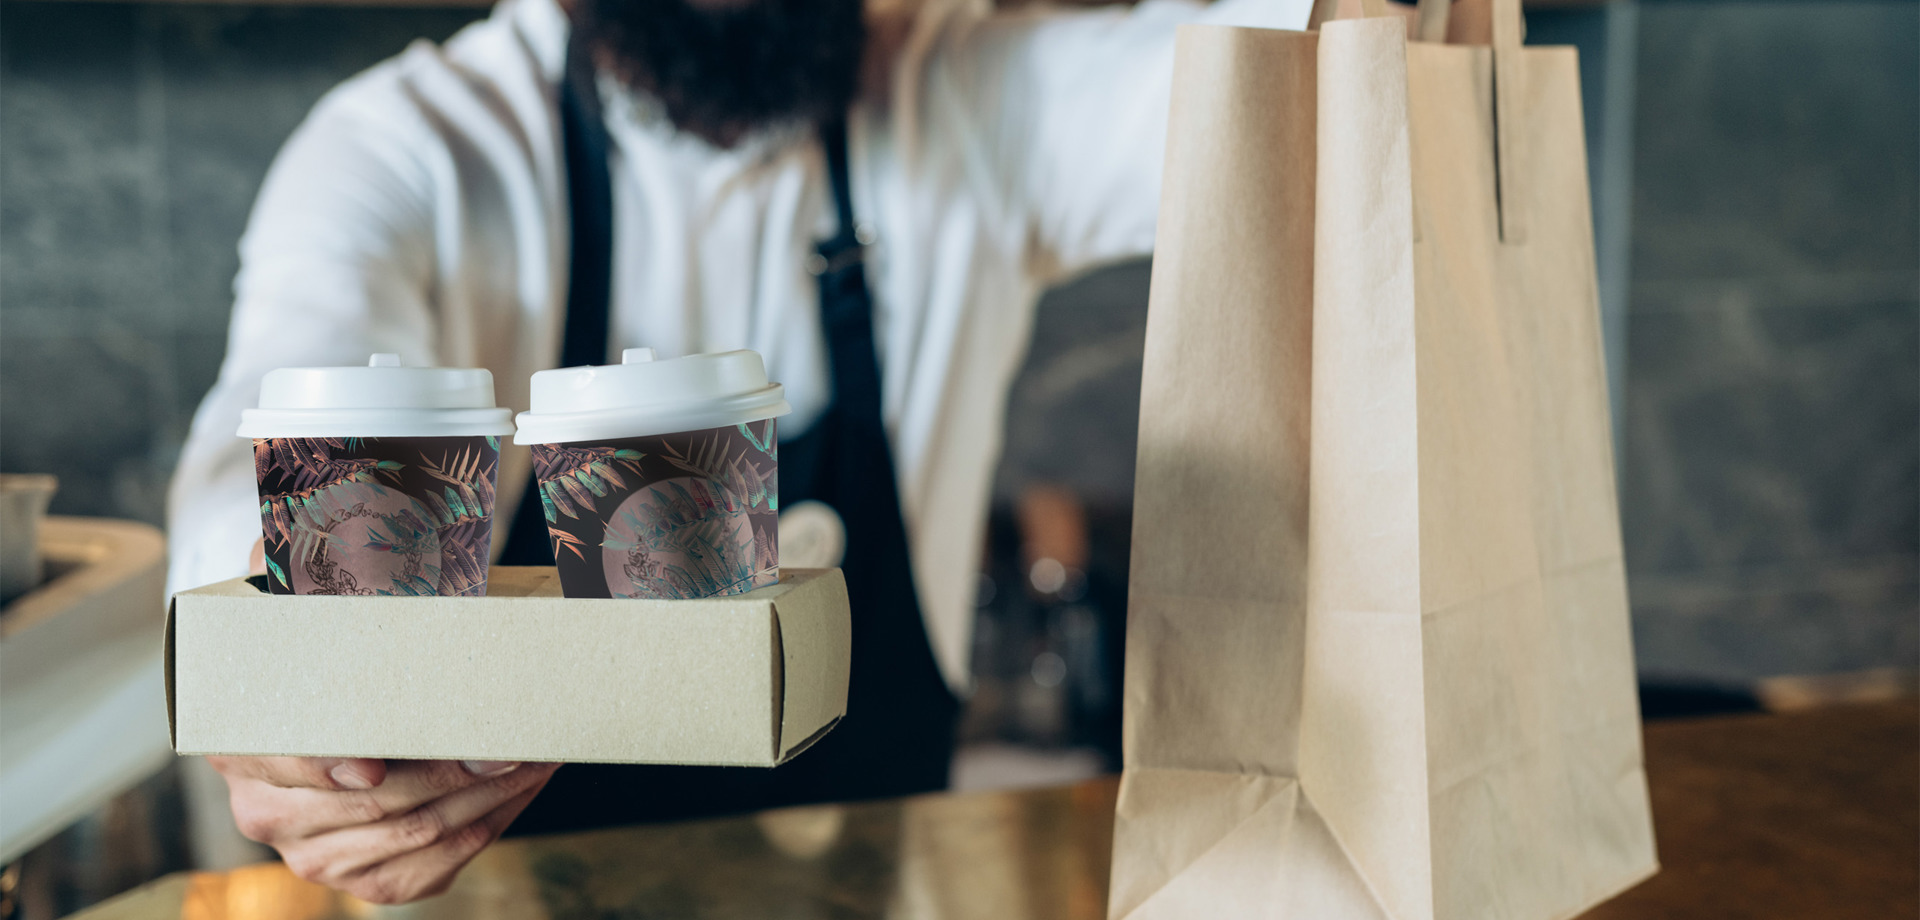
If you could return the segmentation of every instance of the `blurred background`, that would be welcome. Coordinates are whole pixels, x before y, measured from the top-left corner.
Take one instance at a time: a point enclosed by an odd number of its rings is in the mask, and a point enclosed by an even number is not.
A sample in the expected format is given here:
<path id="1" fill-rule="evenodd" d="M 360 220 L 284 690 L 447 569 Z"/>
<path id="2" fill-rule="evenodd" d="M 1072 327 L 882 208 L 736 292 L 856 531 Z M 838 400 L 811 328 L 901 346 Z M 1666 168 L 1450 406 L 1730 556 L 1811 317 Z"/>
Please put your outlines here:
<path id="1" fill-rule="evenodd" d="M 1529 41 L 1580 47 L 1623 522 L 1644 706 L 1651 717 L 1791 705 L 1809 695 L 1909 693 L 1920 650 L 1920 9 L 1911 0 L 1618 0 L 1528 8 Z M 238 237 L 261 178 L 279 145 L 322 92 L 419 38 L 442 39 L 486 11 L 480 5 L 382 2 L 348 5 L 0 0 L 0 472 L 57 474 L 53 513 L 162 522 L 165 487 L 194 409 L 221 361 Z M 1041 306 L 1030 354 L 1015 386 L 979 588 L 971 695 L 955 782 L 967 788 L 1064 780 L 1117 768 L 1120 647 L 1124 623 L 1137 402 L 1150 264 L 1117 264 L 1051 292 Z M 56 916 L 173 869 L 258 855 L 192 832 L 190 777 L 171 764 L 161 723 L 139 709 L 84 741 L 0 730 L 0 809 L 26 794 L 16 774 L 54 741 L 120 766 L 70 794 L 53 830 L 8 830 L 0 916 Z"/>

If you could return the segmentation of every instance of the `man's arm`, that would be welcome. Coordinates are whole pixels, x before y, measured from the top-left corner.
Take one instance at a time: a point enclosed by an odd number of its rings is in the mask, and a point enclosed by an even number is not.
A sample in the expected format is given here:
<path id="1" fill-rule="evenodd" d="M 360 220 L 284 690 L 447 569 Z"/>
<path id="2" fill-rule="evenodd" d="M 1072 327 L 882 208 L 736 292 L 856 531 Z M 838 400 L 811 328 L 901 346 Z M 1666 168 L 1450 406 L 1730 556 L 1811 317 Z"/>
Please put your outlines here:
<path id="1" fill-rule="evenodd" d="M 280 366 L 363 365 L 372 352 L 394 352 L 411 362 L 428 363 L 434 358 L 434 319 L 428 305 L 433 280 L 431 191 L 421 163 L 404 149 L 405 139 L 395 128 L 336 95 L 323 101 L 284 146 L 264 182 L 240 245 L 241 262 L 226 351 L 219 376 L 197 411 L 169 494 L 170 592 L 246 574 L 249 548 L 261 537 L 250 442 L 235 435 L 241 411 L 256 405 L 262 376 Z"/>
<path id="2" fill-rule="evenodd" d="M 241 410 L 256 404 L 261 376 L 279 366 L 361 365 L 371 352 L 396 352 L 409 362 L 435 363 L 435 213 L 432 155 L 445 148 L 408 119 L 412 110 L 394 97 L 372 97 L 339 91 L 324 101 L 281 151 L 263 186 L 244 237 L 228 349 L 218 382 L 202 403 L 170 493 L 171 591 L 244 574 L 261 535 L 251 444 L 234 434 Z M 538 764 L 383 761 L 374 759 L 213 757 L 208 761 L 227 780 L 234 819 L 247 837 L 275 847 L 295 874 L 377 903 L 405 902 L 443 891 L 466 862 L 500 835 L 546 783 L 555 766 Z"/>
<path id="3" fill-rule="evenodd" d="M 937 61 L 957 83 L 977 89 L 976 117 L 987 149 L 1005 175 L 1008 206 L 1025 211 L 1031 260 L 1042 282 L 1054 282 L 1107 261 L 1149 254 L 1153 244 L 1171 84 L 1175 33 L 1180 25 L 1194 23 L 1303 29 L 1313 0 L 1225 0 L 1204 6 L 1170 0 L 1149 0 L 1133 8 L 1089 11 L 1034 10 L 993 17 L 948 47 Z M 1471 41 L 1475 25 L 1484 20 L 1485 0 L 1462 0 L 1453 4 L 1451 39 Z M 1343 0 L 1339 16 L 1360 16 L 1360 0 Z M 1415 7 L 1392 1 L 1388 7 L 1411 22 Z"/>
<path id="4" fill-rule="evenodd" d="M 1177 0 L 1150 0 L 1135 7 L 1092 10 L 1029 9 L 998 15 L 954 32 L 930 59 L 930 86 L 955 86 L 947 98 L 962 100 L 974 143 L 992 167 L 1002 210 L 1019 214 L 1027 239 L 1009 242 L 1025 246 L 1037 281 L 1050 284 L 1103 262 L 1147 254 L 1153 246 L 1176 32 L 1180 25 L 1200 22 L 1302 29 L 1312 0 L 1228 0 L 1208 6 Z"/>

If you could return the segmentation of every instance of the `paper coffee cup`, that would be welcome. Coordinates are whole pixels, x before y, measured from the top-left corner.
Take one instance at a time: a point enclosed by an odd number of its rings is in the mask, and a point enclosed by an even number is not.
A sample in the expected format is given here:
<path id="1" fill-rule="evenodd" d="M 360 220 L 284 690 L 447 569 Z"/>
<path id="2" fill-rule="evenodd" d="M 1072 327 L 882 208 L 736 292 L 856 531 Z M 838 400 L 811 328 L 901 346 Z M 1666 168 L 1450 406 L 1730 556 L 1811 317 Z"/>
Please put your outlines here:
<path id="1" fill-rule="evenodd" d="M 627 349 L 620 365 L 565 368 L 537 373 L 532 378 L 531 411 L 518 415 L 515 442 L 532 445 L 536 478 L 564 595 L 571 597 L 684 599 L 744 593 L 779 581 L 776 418 L 791 412 L 781 385 L 768 382 L 761 357 L 748 349 L 655 361 L 651 348 Z"/>
<path id="2" fill-rule="evenodd" d="M 238 435 L 253 439 L 270 592 L 277 594 L 485 596 L 500 438 L 513 432 L 510 409 L 495 406 L 491 374 L 485 369 L 402 367 L 396 355 L 376 353 L 366 367 L 285 368 L 268 373 L 263 380 L 259 408 L 243 411 Z"/>

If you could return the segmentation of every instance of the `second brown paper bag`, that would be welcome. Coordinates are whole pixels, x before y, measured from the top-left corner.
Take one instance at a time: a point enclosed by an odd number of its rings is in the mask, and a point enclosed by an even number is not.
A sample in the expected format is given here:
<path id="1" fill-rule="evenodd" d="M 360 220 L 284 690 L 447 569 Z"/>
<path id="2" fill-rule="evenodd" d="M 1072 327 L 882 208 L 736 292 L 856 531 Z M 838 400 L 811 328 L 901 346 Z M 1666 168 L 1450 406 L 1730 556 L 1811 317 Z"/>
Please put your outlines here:
<path id="1" fill-rule="evenodd" d="M 1498 0 L 1493 49 L 1407 42 L 1398 19 L 1330 21 L 1318 33 L 1188 26 L 1179 38 L 1143 388 L 1126 677 L 1125 756 L 1109 911 L 1114 918 L 1556 918 L 1570 916 L 1651 874 L 1655 863 L 1639 732 L 1600 348 L 1576 61 L 1570 49 L 1520 49 L 1518 0 Z"/>

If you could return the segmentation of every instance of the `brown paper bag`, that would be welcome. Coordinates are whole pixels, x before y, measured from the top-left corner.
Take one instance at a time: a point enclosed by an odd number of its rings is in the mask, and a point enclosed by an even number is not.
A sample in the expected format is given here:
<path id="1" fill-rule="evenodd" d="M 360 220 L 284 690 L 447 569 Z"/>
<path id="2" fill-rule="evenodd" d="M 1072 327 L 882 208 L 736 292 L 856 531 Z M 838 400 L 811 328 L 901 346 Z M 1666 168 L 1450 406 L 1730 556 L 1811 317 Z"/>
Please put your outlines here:
<path id="1" fill-rule="evenodd" d="M 1398 19 L 1331 21 L 1316 33 L 1189 26 L 1179 38 L 1143 385 L 1126 677 L 1125 770 L 1117 811 L 1111 917 L 1560 919 L 1577 913 L 1654 872 L 1608 428 L 1576 64 L 1572 49 L 1520 48 L 1518 0 L 1495 0 L 1494 48 L 1408 43 Z"/>

